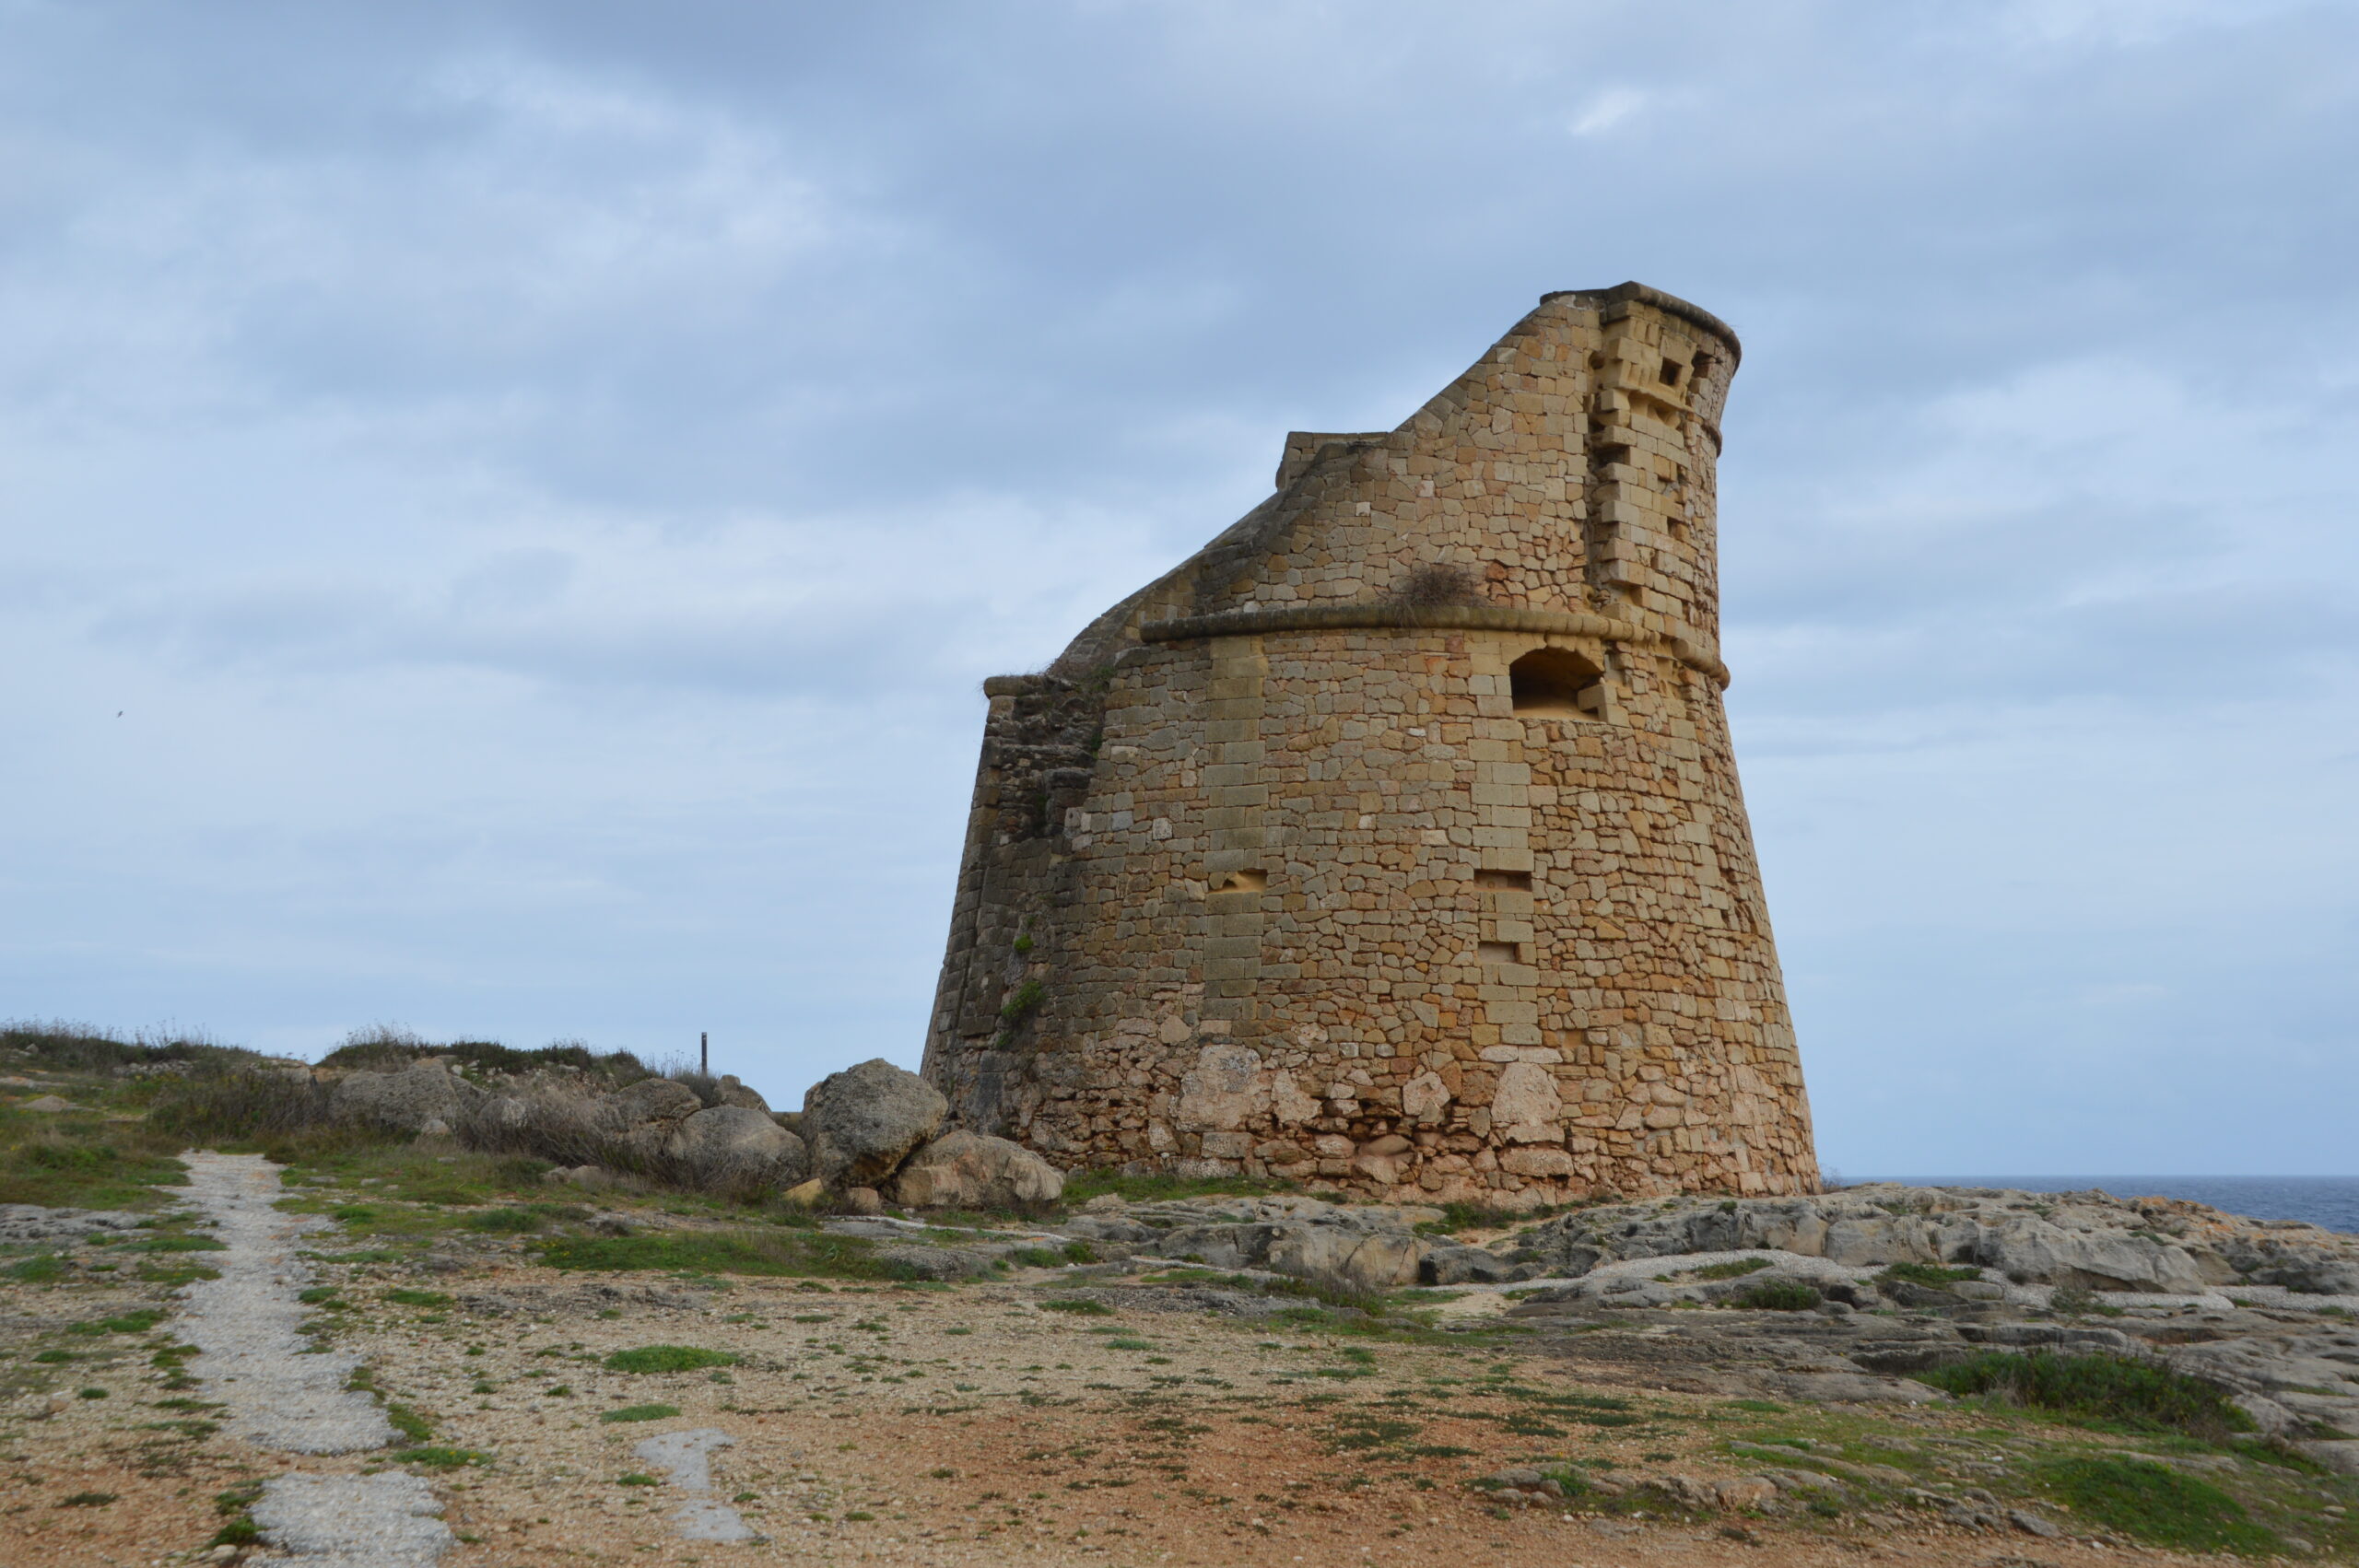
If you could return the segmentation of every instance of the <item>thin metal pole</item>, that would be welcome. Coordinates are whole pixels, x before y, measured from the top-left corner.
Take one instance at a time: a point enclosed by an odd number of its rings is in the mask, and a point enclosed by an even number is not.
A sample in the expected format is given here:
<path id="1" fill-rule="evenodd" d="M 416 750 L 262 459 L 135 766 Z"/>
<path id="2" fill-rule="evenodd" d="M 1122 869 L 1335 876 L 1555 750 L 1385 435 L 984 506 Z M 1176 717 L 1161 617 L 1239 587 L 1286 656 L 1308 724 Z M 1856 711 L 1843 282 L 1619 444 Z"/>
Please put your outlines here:
<path id="1" fill-rule="evenodd" d="M 700 1032 L 699 1046 L 700 1073 L 709 1076 L 709 1032 Z"/>

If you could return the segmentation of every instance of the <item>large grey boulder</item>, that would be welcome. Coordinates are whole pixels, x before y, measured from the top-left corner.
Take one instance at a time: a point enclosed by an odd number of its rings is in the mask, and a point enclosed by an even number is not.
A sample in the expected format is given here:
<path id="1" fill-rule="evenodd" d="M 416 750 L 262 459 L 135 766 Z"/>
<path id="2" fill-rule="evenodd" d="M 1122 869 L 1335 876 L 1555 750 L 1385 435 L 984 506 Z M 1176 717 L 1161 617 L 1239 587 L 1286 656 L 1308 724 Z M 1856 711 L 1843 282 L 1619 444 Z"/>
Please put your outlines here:
<path id="1" fill-rule="evenodd" d="M 940 1129 L 948 1109 L 945 1098 L 924 1080 L 881 1059 L 874 1059 L 824 1079 L 806 1093 L 801 1130 L 811 1153 L 813 1174 L 832 1188 L 877 1186 Z"/>
<path id="2" fill-rule="evenodd" d="M 1040 1157 L 1015 1142 L 958 1129 L 931 1141 L 910 1156 L 894 1178 L 888 1197 L 908 1207 L 1007 1208 L 1022 1204 L 1054 1201 L 1062 1194 L 1063 1176 Z"/>
<path id="3" fill-rule="evenodd" d="M 651 1122 L 682 1120 L 703 1108 L 703 1101 L 694 1089 L 667 1078 L 648 1078 L 633 1083 L 605 1098 L 601 1106 L 604 1119 L 617 1131 Z"/>
<path id="4" fill-rule="evenodd" d="M 727 1105 L 698 1110 L 681 1121 L 666 1150 L 672 1168 L 686 1184 L 708 1191 L 745 1194 L 792 1186 L 802 1179 L 808 1162 L 803 1141 L 757 1109 Z"/>
<path id="5" fill-rule="evenodd" d="M 1412 1231 L 1408 1216 L 1397 1211 L 1345 1208 L 1303 1199 L 1258 1200 L 1228 1206 L 1236 1217 L 1205 1215 L 1201 1223 L 1181 1223 L 1162 1233 L 1153 1249 L 1166 1258 L 1197 1260 L 1218 1269 L 1263 1269 L 1344 1290 L 1372 1293 L 1418 1282 L 1421 1263 L 1436 1244 Z"/>
<path id="6" fill-rule="evenodd" d="M 356 1071 L 339 1080 L 330 1093 L 329 1110 L 333 1119 L 415 1133 L 424 1131 L 437 1123 L 444 1130 L 456 1122 L 467 1104 L 481 1093 L 453 1075 L 441 1061 L 421 1061 L 396 1072 Z"/>
<path id="7" fill-rule="evenodd" d="M 2206 1289 L 2206 1280 L 2192 1258 L 2182 1246 L 2114 1231 L 2067 1229 L 2036 1217 L 2018 1217 L 1981 1227 L 1966 1258 L 2020 1280 L 2094 1289 L 2197 1293 Z"/>
<path id="8" fill-rule="evenodd" d="M 651 1078 L 635 1082 L 599 1102 L 597 1110 L 604 1135 L 601 1163 L 644 1174 L 661 1176 L 672 1168 L 675 1148 L 683 1124 L 704 1108 L 702 1099 L 690 1087 L 668 1079 Z"/>

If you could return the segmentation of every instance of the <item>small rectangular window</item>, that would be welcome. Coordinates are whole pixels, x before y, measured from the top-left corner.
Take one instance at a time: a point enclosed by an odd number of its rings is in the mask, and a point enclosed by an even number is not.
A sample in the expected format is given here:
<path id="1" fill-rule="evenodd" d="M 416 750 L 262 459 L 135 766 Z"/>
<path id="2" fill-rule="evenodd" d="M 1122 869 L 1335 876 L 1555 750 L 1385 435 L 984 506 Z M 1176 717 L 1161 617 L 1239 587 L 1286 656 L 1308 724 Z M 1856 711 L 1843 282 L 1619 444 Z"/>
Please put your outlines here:
<path id="1" fill-rule="evenodd" d="M 1211 891 L 1215 893 L 1264 892 L 1268 885 L 1268 874 L 1264 870 L 1253 869 L 1234 871 L 1214 878 Z"/>
<path id="2" fill-rule="evenodd" d="M 1475 872 L 1474 883 L 1478 888 L 1513 890 L 1530 892 L 1533 887 L 1532 872 L 1499 870 L 1485 869 Z"/>
<path id="3" fill-rule="evenodd" d="M 1485 941 L 1478 942 L 1477 953 L 1478 962 L 1484 964 L 1512 964 L 1520 962 L 1520 943 Z"/>

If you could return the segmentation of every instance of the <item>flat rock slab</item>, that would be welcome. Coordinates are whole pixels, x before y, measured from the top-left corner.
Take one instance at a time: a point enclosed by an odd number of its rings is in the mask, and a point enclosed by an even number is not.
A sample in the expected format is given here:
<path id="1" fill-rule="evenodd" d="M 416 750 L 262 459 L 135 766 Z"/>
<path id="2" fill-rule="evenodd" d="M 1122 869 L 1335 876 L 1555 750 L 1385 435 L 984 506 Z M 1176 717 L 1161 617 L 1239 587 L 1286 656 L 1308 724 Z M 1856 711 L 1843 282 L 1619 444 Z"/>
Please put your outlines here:
<path id="1" fill-rule="evenodd" d="M 1893 1402 L 1917 1405 L 1947 1398 L 1941 1390 L 1908 1379 L 1841 1373 L 1807 1373 L 1785 1375 L 1771 1381 L 1791 1398 L 1814 1402 L 1836 1403 Z"/>
<path id="2" fill-rule="evenodd" d="M 311 1568 L 433 1568 L 454 1538 L 439 1515 L 443 1509 L 425 1480 L 397 1471 L 362 1477 L 286 1474 L 268 1480 L 250 1513 L 279 1560 Z"/>
<path id="3" fill-rule="evenodd" d="M 146 1224 L 151 1217 L 128 1211 L 88 1211 L 24 1204 L 0 1205 L 0 1242 L 19 1243 L 77 1239 L 101 1231 L 114 1233 L 133 1231 Z"/>
<path id="4" fill-rule="evenodd" d="M 666 1471 L 672 1484 L 690 1492 L 709 1492 L 713 1490 L 710 1456 L 714 1450 L 734 1445 L 734 1439 L 719 1428 L 698 1428 L 669 1432 L 642 1441 L 633 1447 L 634 1456 L 652 1467 Z M 722 1543 L 741 1543 L 762 1539 L 734 1508 L 707 1496 L 691 1500 L 671 1515 L 673 1524 L 684 1539 Z"/>

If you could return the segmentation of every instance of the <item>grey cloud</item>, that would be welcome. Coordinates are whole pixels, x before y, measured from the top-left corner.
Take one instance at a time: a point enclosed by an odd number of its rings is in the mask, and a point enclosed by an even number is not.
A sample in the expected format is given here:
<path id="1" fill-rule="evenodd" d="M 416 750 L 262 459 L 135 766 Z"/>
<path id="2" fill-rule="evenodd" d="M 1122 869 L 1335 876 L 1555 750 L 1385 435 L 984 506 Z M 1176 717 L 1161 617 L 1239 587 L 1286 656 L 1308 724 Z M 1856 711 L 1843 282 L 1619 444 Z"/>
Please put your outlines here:
<path id="1" fill-rule="evenodd" d="M 0 977 L 29 1011 L 193 1016 L 272 1041 L 380 1016 L 635 1042 L 704 1007 L 769 1051 L 783 1092 L 829 1064 L 912 1049 L 964 806 L 977 676 L 1024 665 L 1261 497 L 1284 430 L 1396 423 L 1548 288 L 1640 278 L 1700 300 L 1745 335 L 1721 484 L 1731 696 L 1831 1157 L 2038 1165 L 2133 1077 L 2157 1127 L 2212 1148 L 2178 1083 L 2248 1045 L 2313 1101 L 2358 1086 L 2325 1045 L 2347 999 L 2320 950 L 2254 936 L 2248 910 L 2274 903 L 2347 933 L 2358 853 L 2320 738 L 2351 732 L 2359 329 L 2352 287 L 2359 19 L 2337 4 L 2050 0 L 1979 8 L 1814 0 L 1754 6 L 926 3 L 875 8 L 538 0 L 479 5 L 14 3 L 0 62 L 0 718 L 30 757 L 4 801 L 44 833 L 6 846 L 37 903 L 0 908 Z M 1981 1070 L 2052 1075 L 2059 1117 L 1895 1148 L 1889 1107 Z M 130 911 L 206 895 L 221 934 L 198 952 Z M 2201 864 L 2212 898 L 2158 906 L 2150 864 Z"/>

